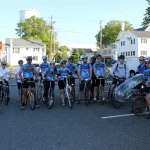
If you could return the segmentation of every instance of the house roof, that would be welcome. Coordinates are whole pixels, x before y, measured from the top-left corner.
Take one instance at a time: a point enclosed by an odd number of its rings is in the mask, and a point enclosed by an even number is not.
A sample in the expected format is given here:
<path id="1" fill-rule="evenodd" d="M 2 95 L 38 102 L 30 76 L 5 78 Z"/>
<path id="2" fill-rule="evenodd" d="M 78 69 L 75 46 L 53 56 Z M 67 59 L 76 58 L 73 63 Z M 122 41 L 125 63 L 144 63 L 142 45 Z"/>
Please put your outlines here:
<path id="1" fill-rule="evenodd" d="M 5 40 L 5 44 L 6 46 L 10 46 L 10 40 L 12 39 L 12 43 L 14 47 L 15 46 L 20 47 L 18 46 L 23 47 L 44 47 L 44 45 L 41 40 L 28 40 L 22 39 L 12 38 L 6 38 Z"/>
<path id="2" fill-rule="evenodd" d="M 150 32 L 148 31 L 138 31 L 132 30 L 134 31 L 129 31 L 132 33 L 137 36 L 143 38 L 141 37 L 146 38 L 150 38 Z"/>
<path id="3" fill-rule="evenodd" d="M 91 50 L 93 49 L 87 48 L 74 48 L 71 50 L 75 51 L 73 50 L 77 49 L 79 52 L 83 50 L 87 53 L 93 53 L 95 52 Z"/>
<path id="4" fill-rule="evenodd" d="M 137 29 L 134 30 L 136 31 L 145 31 L 147 29 L 147 25 L 146 27 L 142 27 Z"/>

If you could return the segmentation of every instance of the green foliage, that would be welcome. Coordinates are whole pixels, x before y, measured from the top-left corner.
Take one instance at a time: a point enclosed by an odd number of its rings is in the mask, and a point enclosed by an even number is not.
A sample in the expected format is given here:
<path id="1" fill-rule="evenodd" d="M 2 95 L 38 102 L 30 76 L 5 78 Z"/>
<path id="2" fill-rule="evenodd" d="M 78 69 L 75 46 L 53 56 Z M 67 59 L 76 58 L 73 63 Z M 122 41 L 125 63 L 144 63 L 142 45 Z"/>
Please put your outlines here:
<path id="1" fill-rule="evenodd" d="M 80 56 L 87 54 L 86 53 L 84 49 L 79 52 L 80 54 Z"/>
<path id="2" fill-rule="evenodd" d="M 67 53 L 71 50 L 66 46 L 61 46 L 61 48 L 60 46 L 56 52 L 56 57 L 55 55 L 56 59 L 56 62 L 60 62 L 60 60 L 65 59 L 63 60 L 68 60 L 68 54 Z"/>
<path id="3" fill-rule="evenodd" d="M 17 35 L 22 37 L 24 39 L 37 39 L 42 40 L 43 43 L 47 45 L 46 46 L 47 54 L 49 54 L 50 44 L 50 28 L 42 18 L 37 18 L 33 16 L 31 18 L 27 19 L 23 22 L 19 22 L 17 25 L 16 33 Z M 53 34 L 53 38 L 55 35 L 55 40 L 56 38 L 56 32 L 54 36 Z M 56 42 L 55 46 L 57 44 Z M 54 45 L 54 42 L 53 43 Z"/>
<path id="4" fill-rule="evenodd" d="M 74 62 L 77 63 L 77 62 L 80 58 L 80 55 L 78 49 L 74 49 L 74 50 L 72 54 L 73 59 L 74 57 Z"/>
<path id="5" fill-rule="evenodd" d="M 122 22 L 118 20 L 112 20 L 106 24 L 102 30 L 102 42 L 104 46 L 106 46 L 110 45 L 110 44 L 115 42 L 118 35 L 121 30 L 121 24 Z M 132 24 L 131 24 L 127 21 L 125 21 L 125 30 L 131 30 L 133 29 Z M 100 33 L 99 33 L 95 36 L 97 41 L 97 45 L 99 48 L 100 38 Z"/>
<path id="6" fill-rule="evenodd" d="M 143 19 L 142 26 L 145 27 L 149 25 L 150 23 L 150 0 L 145 0 L 147 1 L 149 6 L 145 11 L 144 18 Z"/>

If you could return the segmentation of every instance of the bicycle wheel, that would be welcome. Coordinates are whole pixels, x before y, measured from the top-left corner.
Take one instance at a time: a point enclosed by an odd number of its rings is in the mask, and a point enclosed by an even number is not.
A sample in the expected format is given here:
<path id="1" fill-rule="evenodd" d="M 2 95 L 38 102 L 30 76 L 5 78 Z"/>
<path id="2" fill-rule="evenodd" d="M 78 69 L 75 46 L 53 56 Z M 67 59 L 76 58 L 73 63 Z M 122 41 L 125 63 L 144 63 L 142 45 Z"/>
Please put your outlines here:
<path id="1" fill-rule="evenodd" d="M 29 95 L 29 99 L 30 107 L 33 111 L 35 108 L 35 95 L 32 91 Z"/>
<path id="2" fill-rule="evenodd" d="M 37 98 L 38 102 L 41 102 L 43 99 L 43 87 L 44 86 L 40 85 L 37 90 Z"/>
<path id="3" fill-rule="evenodd" d="M 72 98 L 71 92 L 70 88 L 68 88 L 66 89 L 68 93 L 67 97 L 69 106 L 71 109 L 73 107 Z"/>
<path id="4" fill-rule="evenodd" d="M 114 93 L 113 94 L 112 99 L 112 103 L 114 108 L 119 109 L 121 107 L 122 103 L 120 102 L 115 98 Z"/>
<path id="5" fill-rule="evenodd" d="M 5 105 L 8 105 L 9 97 L 8 90 L 7 86 L 4 92 L 4 98 L 3 96 L 4 100 Z"/>
<path id="6" fill-rule="evenodd" d="M 88 102 L 89 104 L 87 97 L 88 99 L 87 88 L 85 88 L 84 91 L 84 99 L 86 106 L 88 106 Z"/>
<path id="7" fill-rule="evenodd" d="M 139 116 L 145 114 L 145 113 L 147 110 L 147 104 L 145 98 L 141 97 L 142 98 L 139 98 L 133 102 L 132 108 L 132 112 L 137 116 Z"/>
<path id="8" fill-rule="evenodd" d="M 52 108 L 54 102 L 54 91 L 51 87 L 48 92 L 47 104 L 47 108 L 50 109 Z M 53 102 L 51 102 L 52 100 Z"/>
<path id="9" fill-rule="evenodd" d="M 71 92 L 72 96 L 72 103 L 76 102 L 75 101 L 75 90 L 74 86 L 71 86 L 72 88 Z"/>
<path id="10" fill-rule="evenodd" d="M 109 104 L 111 104 L 112 100 L 112 96 L 110 94 L 111 85 L 109 88 L 108 95 L 107 99 Z"/>

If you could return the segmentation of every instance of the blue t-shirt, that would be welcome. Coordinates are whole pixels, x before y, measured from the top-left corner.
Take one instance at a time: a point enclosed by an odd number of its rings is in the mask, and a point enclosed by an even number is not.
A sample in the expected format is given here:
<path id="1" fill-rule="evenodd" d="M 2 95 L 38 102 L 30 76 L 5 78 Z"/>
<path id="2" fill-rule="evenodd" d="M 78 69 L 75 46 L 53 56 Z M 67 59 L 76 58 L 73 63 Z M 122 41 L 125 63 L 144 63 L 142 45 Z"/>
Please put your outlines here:
<path id="1" fill-rule="evenodd" d="M 72 63 L 74 64 L 67 63 L 66 65 L 66 69 L 67 67 L 73 75 L 75 72 L 76 67 L 77 68 L 76 64 Z"/>
<path id="2" fill-rule="evenodd" d="M 39 67 L 40 67 L 41 71 L 41 73 L 43 73 L 47 70 L 46 69 L 50 67 L 50 64 L 46 62 L 42 62 L 44 63 L 41 63 Z"/>
<path id="3" fill-rule="evenodd" d="M 150 68 L 147 69 L 143 72 L 145 73 L 143 73 L 146 80 L 146 81 L 150 83 Z M 150 89 L 150 86 L 146 86 L 149 87 Z"/>
<path id="4" fill-rule="evenodd" d="M 61 77 L 58 79 L 63 80 L 64 80 L 64 76 L 69 76 L 69 73 L 71 73 L 69 69 L 67 68 L 64 69 L 64 70 L 61 68 L 59 68 L 57 74 Z"/>
<path id="5" fill-rule="evenodd" d="M 51 68 L 46 68 L 45 70 L 46 72 L 45 77 L 47 81 L 54 81 L 54 68 L 49 67 Z"/>
<path id="6" fill-rule="evenodd" d="M 96 69 L 96 75 L 102 76 L 104 73 L 105 68 L 106 70 L 106 64 L 103 62 L 98 63 L 100 62 L 96 62 L 93 67 L 93 69 Z"/>
<path id="7" fill-rule="evenodd" d="M 83 79 L 87 79 L 90 78 L 90 71 L 92 71 L 92 66 L 90 64 L 86 63 L 82 63 L 82 64 L 78 66 L 78 70 L 80 71 L 80 74 Z"/>
<path id="8" fill-rule="evenodd" d="M 27 64 L 29 63 L 25 64 L 22 66 L 21 67 L 22 72 L 23 70 L 23 78 L 33 78 L 34 74 L 35 66 L 31 64 Z"/>
<path id="9" fill-rule="evenodd" d="M 137 72 L 141 74 L 144 74 L 142 73 L 146 70 L 146 66 L 144 62 L 143 64 L 140 64 L 137 69 Z"/>

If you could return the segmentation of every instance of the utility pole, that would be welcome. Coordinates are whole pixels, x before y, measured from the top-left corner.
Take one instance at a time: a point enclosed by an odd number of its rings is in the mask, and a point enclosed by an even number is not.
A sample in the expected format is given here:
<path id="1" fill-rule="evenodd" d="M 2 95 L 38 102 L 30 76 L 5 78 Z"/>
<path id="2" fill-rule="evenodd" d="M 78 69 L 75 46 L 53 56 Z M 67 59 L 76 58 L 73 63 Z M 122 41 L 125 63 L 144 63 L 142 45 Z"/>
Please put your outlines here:
<path id="1" fill-rule="evenodd" d="M 100 44 L 99 42 L 100 46 L 100 53 L 102 56 L 102 21 L 104 20 L 100 20 Z"/>
<path id="2" fill-rule="evenodd" d="M 52 57 L 52 40 L 53 28 L 53 16 L 51 16 L 50 31 L 50 60 Z"/>

